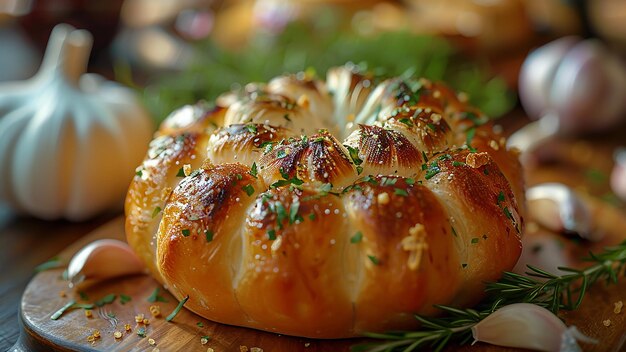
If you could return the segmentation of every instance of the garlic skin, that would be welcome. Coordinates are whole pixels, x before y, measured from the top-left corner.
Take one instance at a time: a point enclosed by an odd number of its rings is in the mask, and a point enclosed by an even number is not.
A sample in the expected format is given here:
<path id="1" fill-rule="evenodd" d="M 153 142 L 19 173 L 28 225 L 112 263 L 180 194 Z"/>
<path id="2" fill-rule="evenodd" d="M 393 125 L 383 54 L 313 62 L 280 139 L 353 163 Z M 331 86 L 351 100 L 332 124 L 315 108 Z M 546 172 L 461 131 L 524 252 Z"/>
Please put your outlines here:
<path id="1" fill-rule="evenodd" d="M 131 90 L 85 72 L 92 42 L 91 36 L 87 31 L 74 29 L 67 25 L 58 25 L 53 30 L 41 68 L 33 78 L 22 82 L 0 83 L 0 198 L 17 210 L 45 219 L 84 220 L 107 209 L 122 207 L 125 192 L 132 178 L 135 166 L 142 160 L 153 131 L 152 121 Z"/>
<path id="2" fill-rule="evenodd" d="M 626 149 L 622 148 L 615 152 L 615 165 L 611 173 L 610 183 L 612 189 L 614 193 L 622 199 L 626 201 Z"/>
<path id="3" fill-rule="evenodd" d="M 567 134 L 578 134 L 604 130 L 616 124 L 626 114 L 626 101 L 622 95 L 626 88 L 626 68 L 617 56 L 597 40 L 582 40 L 576 37 L 565 37 L 537 49 L 528 56 L 521 69 L 519 83 L 520 100 L 524 108 L 531 117 L 536 119 L 548 115 L 556 115 L 559 120 L 559 132 Z"/>
<path id="4" fill-rule="evenodd" d="M 595 242 L 601 240 L 604 235 L 602 231 L 592 231 L 593 223 L 590 207 L 570 188 L 564 184 L 556 183 L 544 183 L 528 188 L 526 194 L 528 204 L 529 216 L 535 221 L 550 230 L 557 232 L 570 232 L 578 234 L 582 238 Z"/>
<path id="5" fill-rule="evenodd" d="M 472 327 L 472 335 L 475 340 L 499 346 L 523 348 L 539 351 L 554 352 L 573 352 L 582 351 L 575 341 L 582 341 L 588 343 L 597 343 L 594 339 L 584 336 L 574 327 L 569 329 L 558 317 L 548 310 L 537 305 L 526 303 L 516 303 L 499 309 Z"/>
<path id="6" fill-rule="evenodd" d="M 146 273 L 145 267 L 141 261 L 132 250 L 129 245 L 122 241 L 110 239 L 103 239 L 92 242 L 77 252 L 72 258 L 69 263 L 67 271 L 68 272 L 69 286 L 72 287 L 81 283 L 86 280 L 102 280 L 129 275 Z"/>

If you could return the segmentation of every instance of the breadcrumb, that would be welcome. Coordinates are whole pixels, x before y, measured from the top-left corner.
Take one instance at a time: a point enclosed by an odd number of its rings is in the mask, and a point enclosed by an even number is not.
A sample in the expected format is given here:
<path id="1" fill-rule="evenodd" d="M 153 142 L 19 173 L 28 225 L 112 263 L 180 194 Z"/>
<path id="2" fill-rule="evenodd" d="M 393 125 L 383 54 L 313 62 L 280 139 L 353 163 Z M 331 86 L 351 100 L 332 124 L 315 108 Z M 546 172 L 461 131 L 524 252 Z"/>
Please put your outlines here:
<path id="1" fill-rule="evenodd" d="M 249 350 L 247 346 L 240 345 L 240 352 L 248 352 Z"/>
<path id="2" fill-rule="evenodd" d="M 156 342 L 154 339 L 150 338 L 149 337 L 148 342 L 149 344 L 153 346 L 157 343 Z"/>
<path id="3" fill-rule="evenodd" d="M 144 314 L 139 314 L 135 316 L 135 319 L 136 323 L 143 323 L 144 317 L 145 319 Z"/>
<path id="4" fill-rule="evenodd" d="M 623 303 L 621 300 L 614 303 L 614 313 L 617 314 L 621 313 L 623 307 Z"/>
<path id="5" fill-rule="evenodd" d="M 608 320 L 605 320 L 602 322 L 605 327 L 609 327 L 611 324 L 612 323 L 610 319 L 606 319 Z"/>
<path id="6" fill-rule="evenodd" d="M 113 333 L 115 339 L 120 339 L 122 337 L 122 333 L 119 331 L 115 331 L 114 334 Z"/>
<path id="7" fill-rule="evenodd" d="M 84 310 L 84 313 L 87 318 L 92 318 L 93 316 L 93 314 L 91 310 Z"/>
<path id="8" fill-rule="evenodd" d="M 161 314 L 160 306 L 156 305 L 151 305 L 149 309 L 152 316 L 155 317 L 159 317 Z"/>
<path id="9" fill-rule="evenodd" d="M 250 352 L 263 352 L 263 349 L 258 347 L 252 347 L 250 350 Z"/>

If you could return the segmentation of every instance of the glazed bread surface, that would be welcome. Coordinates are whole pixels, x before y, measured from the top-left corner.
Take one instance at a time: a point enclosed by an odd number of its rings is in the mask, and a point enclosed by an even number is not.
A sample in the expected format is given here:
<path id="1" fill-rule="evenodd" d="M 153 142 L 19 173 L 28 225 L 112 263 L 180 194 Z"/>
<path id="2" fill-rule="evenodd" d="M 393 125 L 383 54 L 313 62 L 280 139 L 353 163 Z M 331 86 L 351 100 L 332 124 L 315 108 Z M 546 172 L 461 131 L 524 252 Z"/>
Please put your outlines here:
<path id="1" fill-rule="evenodd" d="M 417 324 L 413 314 L 436 315 L 433 304 L 472 305 L 482 297 L 485 282 L 497 280 L 503 271 L 513 268 L 520 254 L 524 204 L 522 175 L 516 153 L 506 149 L 505 139 L 479 111 L 446 86 L 423 79 L 376 79 L 347 65 L 329 70 L 326 82 L 303 74 L 281 76 L 265 84 L 250 84 L 241 91 L 225 94 L 212 107 L 201 103 L 174 111 L 161 125 L 129 189 L 126 201 L 126 238 L 154 275 L 178 299 L 190 296 L 185 307 L 210 320 L 285 334 L 318 338 L 354 337 L 364 332 L 414 328 Z"/>

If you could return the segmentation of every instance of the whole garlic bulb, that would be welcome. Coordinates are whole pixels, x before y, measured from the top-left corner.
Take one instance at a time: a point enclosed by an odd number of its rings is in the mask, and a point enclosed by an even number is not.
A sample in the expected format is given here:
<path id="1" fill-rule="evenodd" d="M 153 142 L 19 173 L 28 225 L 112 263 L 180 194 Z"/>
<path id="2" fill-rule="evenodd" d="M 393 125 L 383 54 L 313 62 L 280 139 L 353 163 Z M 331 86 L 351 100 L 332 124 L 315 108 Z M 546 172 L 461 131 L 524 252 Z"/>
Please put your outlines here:
<path id="1" fill-rule="evenodd" d="M 87 31 L 75 29 L 68 25 L 58 25 L 53 30 L 41 68 L 33 78 L 25 81 L 0 84 L 0 198 L 17 209 L 44 219 L 56 219 L 83 220 L 104 210 L 121 204 L 135 167 L 142 159 L 153 130 L 151 119 L 130 90 L 93 74 L 84 74 L 91 49 L 92 37 Z"/>
<path id="2" fill-rule="evenodd" d="M 597 40 L 581 40 L 575 37 L 564 37 L 537 49 L 529 55 L 521 68 L 519 86 L 520 101 L 530 117 L 537 118 L 552 115 L 558 118 L 560 132 L 575 134 L 591 132 L 608 128 L 626 115 L 626 100 L 623 96 L 626 89 L 626 68 L 621 61 Z"/>

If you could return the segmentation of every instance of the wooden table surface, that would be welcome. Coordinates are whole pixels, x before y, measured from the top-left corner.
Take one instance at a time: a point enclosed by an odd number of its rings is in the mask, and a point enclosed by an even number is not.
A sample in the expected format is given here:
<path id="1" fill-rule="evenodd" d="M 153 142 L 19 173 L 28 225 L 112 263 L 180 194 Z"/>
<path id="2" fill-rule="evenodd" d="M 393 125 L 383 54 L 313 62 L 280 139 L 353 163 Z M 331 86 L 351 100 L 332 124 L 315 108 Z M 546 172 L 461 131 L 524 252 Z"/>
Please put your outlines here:
<path id="1" fill-rule="evenodd" d="M 73 223 L 62 221 L 43 221 L 19 215 L 0 204 L 0 351 L 6 350 L 13 346 L 19 336 L 18 307 L 22 294 L 27 284 L 34 274 L 34 268 L 39 264 L 46 261 L 83 236 L 121 213 L 114 212 L 83 223 Z M 610 138 L 594 137 L 587 143 L 600 153 L 609 155 L 616 144 L 626 144 L 626 128 L 622 128 L 616 132 L 612 132 Z M 527 121 L 525 117 L 520 110 L 516 110 L 500 122 L 509 132 Z M 605 157 L 595 167 L 605 172 L 611 169 L 610 157 Z M 586 177 L 584 171 L 571 172 L 571 183 L 576 184 Z M 534 175 L 541 174 L 540 178 L 549 179 L 554 171 L 548 168 Z M 606 182 L 600 188 L 590 193 L 605 192 Z"/>

